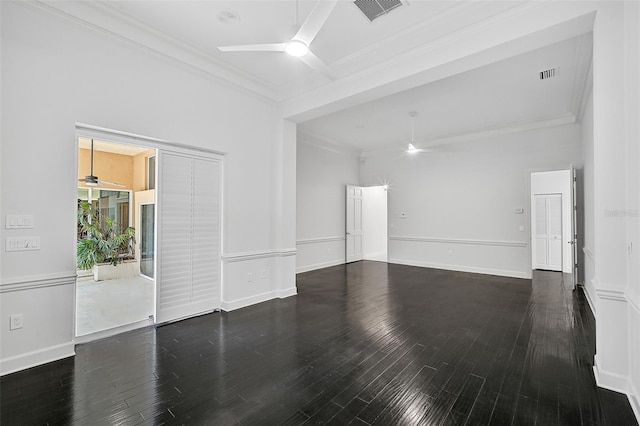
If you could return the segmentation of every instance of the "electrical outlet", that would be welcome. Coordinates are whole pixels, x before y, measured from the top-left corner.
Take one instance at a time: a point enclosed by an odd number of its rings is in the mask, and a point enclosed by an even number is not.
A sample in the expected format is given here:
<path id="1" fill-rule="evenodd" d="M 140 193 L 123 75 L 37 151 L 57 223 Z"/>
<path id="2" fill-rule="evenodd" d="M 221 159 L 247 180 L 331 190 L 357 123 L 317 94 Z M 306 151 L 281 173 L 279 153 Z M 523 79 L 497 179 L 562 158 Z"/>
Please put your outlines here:
<path id="1" fill-rule="evenodd" d="M 248 282 L 252 282 L 253 280 L 253 273 L 251 272 L 250 271 L 247 275 L 247 280 Z"/>
<path id="2" fill-rule="evenodd" d="M 266 279 L 268 276 L 268 270 L 265 270 L 261 271 L 261 279 Z"/>
<path id="3" fill-rule="evenodd" d="M 15 315 L 10 315 L 10 330 L 22 329 L 23 325 L 23 314 L 13 314 Z"/>

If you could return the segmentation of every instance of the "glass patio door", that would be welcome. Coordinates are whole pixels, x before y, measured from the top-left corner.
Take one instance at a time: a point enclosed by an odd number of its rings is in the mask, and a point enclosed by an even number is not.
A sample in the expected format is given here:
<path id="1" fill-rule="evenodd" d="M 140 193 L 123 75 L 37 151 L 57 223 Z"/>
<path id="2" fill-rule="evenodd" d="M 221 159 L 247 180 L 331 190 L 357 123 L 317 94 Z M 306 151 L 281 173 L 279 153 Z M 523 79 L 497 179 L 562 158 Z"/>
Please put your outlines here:
<path id="1" fill-rule="evenodd" d="M 145 276 L 150 278 L 154 278 L 155 241 L 155 233 L 154 229 L 155 217 L 155 204 L 141 204 L 140 207 L 141 222 L 140 245 L 140 273 Z"/>

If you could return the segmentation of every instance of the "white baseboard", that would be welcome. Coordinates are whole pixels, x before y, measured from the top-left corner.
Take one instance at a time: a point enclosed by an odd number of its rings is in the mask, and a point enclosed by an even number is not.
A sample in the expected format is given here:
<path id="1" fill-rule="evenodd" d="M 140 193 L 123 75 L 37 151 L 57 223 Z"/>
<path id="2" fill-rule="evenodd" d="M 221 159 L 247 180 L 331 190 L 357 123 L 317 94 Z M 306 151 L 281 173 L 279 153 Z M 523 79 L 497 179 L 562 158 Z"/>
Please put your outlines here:
<path id="1" fill-rule="evenodd" d="M 221 301 L 221 309 L 225 311 L 231 311 L 253 305 L 259 303 L 278 298 L 285 298 L 297 294 L 297 287 L 292 289 L 280 290 L 281 291 L 276 290 L 270 291 L 231 301 Z"/>
<path id="2" fill-rule="evenodd" d="M 152 319 L 146 319 L 148 320 L 143 320 L 117 327 L 98 331 L 88 334 L 77 336 L 74 341 L 75 344 L 82 344 L 114 336 L 115 335 L 134 330 L 141 328 L 153 326 L 155 325 Z"/>
<path id="3" fill-rule="evenodd" d="M 588 288 L 586 284 L 583 287 L 586 298 L 589 306 L 594 317 L 596 316 L 595 302 L 592 298 L 591 293 Z M 592 286 L 591 288 L 595 289 L 595 285 L 592 279 Z"/>
<path id="4" fill-rule="evenodd" d="M 531 279 L 531 272 L 513 271 L 496 269 L 472 267 L 466 266 L 442 264 L 409 260 L 397 259 L 389 259 L 389 263 L 401 264 L 403 265 L 423 267 L 446 270 L 464 272 L 476 273 L 490 275 L 509 277 L 516 278 Z"/>
<path id="5" fill-rule="evenodd" d="M 598 386 L 606 389 L 626 394 L 628 395 L 629 387 L 628 379 L 626 376 L 615 373 L 604 371 L 600 365 L 597 353 L 594 357 L 594 365 L 593 369 L 596 382 Z"/>
<path id="6" fill-rule="evenodd" d="M 342 259 L 338 260 L 334 260 L 326 262 L 318 263 L 310 265 L 301 266 L 296 268 L 296 273 L 300 273 L 307 272 L 328 267 L 340 265 L 345 263 L 345 259 Z"/>
<path id="7" fill-rule="evenodd" d="M 638 422 L 640 425 L 640 394 L 636 388 L 630 383 L 629 388 L 629 393 L 627 394 L 630 404 Z"/>
<path id="8" fill-rule="evenodd" d="M 601 368 L 597 354 L 594 357 L 594 365 L 593 370 L 597 386 L 620 393 L 626 394 L 637 421 L 640 423 L 640 405 L 639 394 L 627 377 L 619 374 L 607 372 Z"/>
<path id="9" fill-rule="evenodd" d="M 388 259 L 388 255 L 387 251 L 380 251 L 382 252 L 378 252 L 366 254 L 363 257 L 364 260 L 379 261 L 386 262 Z"/>
<path id="10" fill-rule="evenodd" d="M 292 287 L 292 288 L 280 290 L 278 290 L 278 298 L 286 298 L 292 296 L 297 295 L 297 287 Z"/>
<path id="11" fill-rule="evenodd" d="M 8 358 L 0 360 L 0 375 L 4 375 L 23 370 L 65 358 L 75 356 L 75 346 L 73 342 L 68 342 L 66 343 L 50 347 Z"/>

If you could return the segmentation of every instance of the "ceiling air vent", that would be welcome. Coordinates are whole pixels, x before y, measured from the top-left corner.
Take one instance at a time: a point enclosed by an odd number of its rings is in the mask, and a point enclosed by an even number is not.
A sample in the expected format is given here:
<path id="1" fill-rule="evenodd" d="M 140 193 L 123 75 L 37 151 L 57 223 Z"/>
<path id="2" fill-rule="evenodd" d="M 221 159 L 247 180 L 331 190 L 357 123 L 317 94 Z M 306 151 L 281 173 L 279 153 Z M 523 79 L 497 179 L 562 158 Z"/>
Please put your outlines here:
<path id="1" fill-rule="evenodd" d="M 402 5 L 402 0 L 355 0 L 354 3 L 367 18 L 371 21 L 375 20 L 375 19 L 388 13 L 392 10 Z"/>
<path id="2" fill-rule="evenodd" d="M 541 80 L 545 80 L 556 77 L 559 73 L 559 69 L 557 68 L 553 68 L 542 71 L 539 72 L 539 79 Z"/>

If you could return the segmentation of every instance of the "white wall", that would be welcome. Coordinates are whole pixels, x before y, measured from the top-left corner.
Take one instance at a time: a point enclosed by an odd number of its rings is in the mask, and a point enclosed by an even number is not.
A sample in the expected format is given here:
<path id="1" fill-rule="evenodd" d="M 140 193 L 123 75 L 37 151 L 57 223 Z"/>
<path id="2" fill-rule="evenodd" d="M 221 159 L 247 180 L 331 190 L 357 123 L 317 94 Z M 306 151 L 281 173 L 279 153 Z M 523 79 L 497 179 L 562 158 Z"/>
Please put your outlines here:
<path id="1" fill-rule="evenodd" d="M 366 260 L 383 261 L 387 262 L 388 248 L 388 234 L 387 229 L 388 225 L 387 210 L 388 212 L 387 199 L 387 188 L 384 186 L 374 186 L 370 187 L 365 187 L 363 193 L 363 258 Z"/>
<path id="2" fill-rule="evenodd" d="M 398 153 L 392 155 L 385 153 L 368 155 L 361 167 L 361 184 L 366 185 L 381 181 L 389 182 L 388 203 L 389 217 L 389 262 L 518 277 L 531 277 L 530 230 L 530 172 L 567 168 L 570 163 L 580 163 L 580 127 L 576 125 L 565 125 L 446 145 L 440 151 L 414 154 Z M 516 208 L 524 208 L 524 214 L 515 214 Z M 521 225 L 525 231 L 519 231 Z"/>
<path id="3" fill-rule="evenodd" d="M 531 178 L 531 191 L 532 197 L 530 202 L 532 219 L 531 224 L 532 232 L 535 232 L 532 225 L 536 222 L 534 203 L 534 195 L 539 194 L 544 194 L 561 193 L 562 199 L 562 273 L 573 273 L 572 247 L 568 242 L 572 240 L 572 217 L 573 203 L 571 195 L 571 170 L 560 170 L 558 171 L 540 172 L 532 173 Z M 531 242 L 532 246 L 532 255 L 536 252 L 535 239 L 532 234 Z"/>
<path id="4" fill-rule="evenodd" d="M 297 216 L 297 272 L 303 272 L 343 263 L 345 262 L 345 208 L 346 184 L 359 184 L 359 158 L 355 153 L 331 148 L 312 143 L 300 136 L 297 149 L 297 186 L 296 190 Z"/>
<path id="5" fill-rule="evenodd" d="M 640 242 L 640 227 L 638 214 L 639 180 L 640 125 L 637 119 L 640 114 L 640 11 L 637 2 L 604 2 L 598 4 L 598 12 L 594 26 L 593 91 L 593 164 L 594 236 L 593 240 L 594 276 L 592 281 L 595 298 L 596 326 L 596 351 L 594 373 L 599 386 L 627 393 L 636 415 L 640 420 L 640 296 L 640 276 L 639 271 L 640 253 L 636 250 Z"/>
<path id="6" fill-rule="evenodd" d="M 595 237 L 595 232 L 594 217 L 595 213 L 594 200 L 594 151 L 593 128 L 593 97 L 591 94 L 585 106 L 581 124 L 581 135 L 584 159 L 583 176 L 582 186 L 584 197 L 583 202 L 584 206 L 583 210 L 584 214 L 584 235 L 583 246 L 578 248 L 584 252 L 584 281 L 583 283 L 586 295 L 592 309 L 595 311 L 595 302 L 596 298 L 595 289 L 595 285 L 593 281 L 595 277 L 595 261 L 594 257 Z"/>
<path id="7" fill-rule="evenodd" d="M 625 93 L 626 97 L 625 112 L 626 135 L 627 139 L 626 162 L 627 174 L 626 178 L 627 186 L 627 239 L 628 255 L 626 297 L 628 301 L 629 335 L 629 388 L 627 392 L 631 396 L 630 400 L 640 422 L 640 119 L 640 52 L 640 4 L 636 2 L 626 2 L 624 6 L 625 28 Z"/>
<path id="8" fill-rule="evenodd" d="M 1 218 L 8 214 L 34 214 L 36 227 L 22 232 L 2 230 L 2 240 L 7 236 L 38 235 L 41 239 L 41 250 L 29 252 L 1 253 L 1 369 L 3 373 L 73 353 L 73 308 L 75 275 L 76 121 L 225 152 L 223 252 L 235 262 L 228 269 L 222 286 L 233 289 L 234 298 L 257 300 L 295 292 L 295 288 L 276 289 L 280 281 L 291 283 L 294 276 L 281 277 L 281 260 L 273 260 L 274 268 L 258 289 L 245 280 L 250 261 L 245 253 L 262 252 L 266 258 L 282 258 L 280 246 L 294 244 L 280 241 L 285 230 L 276 223 L 282 217 L 281 210 L 287 208 L 286 218 L 295 210 L 289 204 L 294 194 L 282 194 L 280 170 L 272 159 L 282 157 L 283 124 L 276 106 L 244 91 L 187 69 L 29 4 L 2 1 L 2 97 Z M 24 329 L 8 332 L 9 314 L 24 313 Z M 295 162 L 289 159 L 286 170 L 295 169 Z M 236 300 L 226 300 L 232 306 Z"/>

